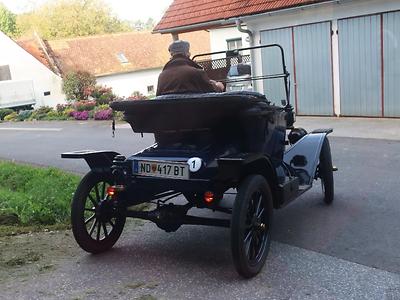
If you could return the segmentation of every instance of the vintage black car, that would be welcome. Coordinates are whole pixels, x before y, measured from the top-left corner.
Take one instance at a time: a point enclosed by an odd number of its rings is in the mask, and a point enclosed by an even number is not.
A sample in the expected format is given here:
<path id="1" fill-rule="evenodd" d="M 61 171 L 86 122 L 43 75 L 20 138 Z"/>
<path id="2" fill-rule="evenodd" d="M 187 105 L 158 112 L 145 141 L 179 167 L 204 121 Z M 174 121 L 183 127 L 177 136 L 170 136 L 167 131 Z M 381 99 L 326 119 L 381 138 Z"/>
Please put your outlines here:
<path id="1" fill-rule="evenodd" d="M 273 210 L 282 208 L 312 187 L 314 180 L 320 179 L 323 187 L 323 198 L 326 204 L 331 204 L 334 197 L 333 170 L 330 147 L 327 136 L 333 129 L 321 129 L 308 133 L 303 129 L 294 127 L 294 113 L 289 101 L 289 86 L 283 51 L 279 45 L 266 45 L 226 52 L 225 77 L 228 93 L 180 94 L 161 96 L 153 100 L 117 101 L 110 105 L 114 110 L 124 112 L 125 119 L 136 133 L 154 133 L 155 144 L 139 152 L 127 157 L 111 151 L 87 151 L 63 153 L 62 158 L 84 158 L 92 170 L 81 180 L 72 202 L 72 226 L 74 237 L 82 249 L 94 254 L 110 249 L 120 237 L 127 217 L 149 220 L 167 232 L 174 232 L 183 224 L 219 226 L 231 229 L 231 248 L 234 264 L 240 275 L 247 278 L 255 276 L 263 267 L 270 247 Z M 278 74 L 248 77 L 251 68 L 239 66 L 243 61 L 239 51 L 254 51 L 262 48 L 274 48 L 280 50 L 282 61 L 282 72 Z M 271 103 L 265 95 L 247 90 L 254 80 L 266 80 L 280 78 L 284 84 L 286 99 L 279 105 Z M 226 218 L 207 218 L 190 215 L 189 210 L 195 207 L 226 213 Z M 155 208 L 148 211 L 127 210 L 132 206 L 149 202 L 155 204 Z M 232 206 L 222 205 L 225 194 L 234 192 L 235 196 Z M 186 204 L 176 204 L 173 200 L 178 196 L 186 198 Z M 209 70 L 223 74 L 208 61 Z M 211 56 L 220 52 L 207 54 Z"/>

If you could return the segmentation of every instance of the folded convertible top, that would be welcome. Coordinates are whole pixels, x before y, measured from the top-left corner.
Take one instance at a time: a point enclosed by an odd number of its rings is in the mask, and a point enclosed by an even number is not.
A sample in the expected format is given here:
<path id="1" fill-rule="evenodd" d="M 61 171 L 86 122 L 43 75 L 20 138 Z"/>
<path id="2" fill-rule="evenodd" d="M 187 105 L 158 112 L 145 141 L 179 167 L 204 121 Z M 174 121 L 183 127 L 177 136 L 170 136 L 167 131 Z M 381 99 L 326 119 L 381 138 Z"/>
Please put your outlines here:
<path id="1" fill-rule="evenodd" d="M 132 127 L 135 132 L 148 132 L 177 131 L 200 130 L 219 126 L 225 122 L 231 122 L 245 115 L 250 111 L 265 111 L 275 106 L 270 106 L 264 95 L 253 92 L 232 92 L 228 93 L 183 94 L 177 94 L 160 96 L 153 100 L 130 100 L 116 101 L 110 104 L 112 109 L 124 112 L 124 118 Z"/>

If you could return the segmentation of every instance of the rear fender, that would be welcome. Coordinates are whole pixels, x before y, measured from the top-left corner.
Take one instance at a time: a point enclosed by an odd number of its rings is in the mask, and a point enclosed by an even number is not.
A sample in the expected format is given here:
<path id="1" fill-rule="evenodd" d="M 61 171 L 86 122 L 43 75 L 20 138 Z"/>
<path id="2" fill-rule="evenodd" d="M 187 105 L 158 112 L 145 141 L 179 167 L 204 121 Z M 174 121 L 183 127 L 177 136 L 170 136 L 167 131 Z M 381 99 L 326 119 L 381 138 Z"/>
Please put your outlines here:
<path id="1" fill-rule="evenodd" d="M 323 143 L 327 135 L 334 131 L 331 129 L 318 129 L 306 135 L 285 152 L 283 160 L 287 164 L 291 166 L 295 171 L 300 180 L 300 185 L 312 185 L 316 172 Z"/>
<path id="2" fill-rule="evenodd" d="M 89 166 L 92 171 L 99 172 L 110 172 L 114 157 L 120 153 L 109 151 L 100 151 L 84 150 L 82 151 L 67 152 L 61 154 L 61 158 L 76 159 L 84 159 Z"/>
<path id="3" fill-rule="evenodd" d="M 245 158 L 223 158 L 218 160 L 219 170 L 220 168 L 220 174 L 224 174 L 225 179 L 231 180 L 238 185 L 246 176 L 255 174 L 259 174 L 265 177 L 268 182 L 272 192 L 274 201 L 274 207 L 279 206 L 278 178 L 275 169 L 270 161 L 269 157 L 262 155 L 256 155 Z"/>

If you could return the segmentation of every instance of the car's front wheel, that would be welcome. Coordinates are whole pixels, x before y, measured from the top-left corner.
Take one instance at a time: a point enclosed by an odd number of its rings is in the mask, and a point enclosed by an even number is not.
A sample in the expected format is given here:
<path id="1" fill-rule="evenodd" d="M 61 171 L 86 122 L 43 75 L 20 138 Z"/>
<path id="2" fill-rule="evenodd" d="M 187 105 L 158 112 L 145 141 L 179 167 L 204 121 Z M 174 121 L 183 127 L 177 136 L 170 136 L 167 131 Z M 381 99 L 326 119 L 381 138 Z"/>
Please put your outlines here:
<path id="1" fill-rule="evenodd" d="M 333 168 L 331 152 L 329 141 L 327 138 L 325 138 L 322 147 L 319 160 L 319 168 L 318 166 L 319 178 L 321 179 L 321 183 L 324 197 L 324 202 L 329 205 L 333 202 L 334 198 L 334 187 Z"/>

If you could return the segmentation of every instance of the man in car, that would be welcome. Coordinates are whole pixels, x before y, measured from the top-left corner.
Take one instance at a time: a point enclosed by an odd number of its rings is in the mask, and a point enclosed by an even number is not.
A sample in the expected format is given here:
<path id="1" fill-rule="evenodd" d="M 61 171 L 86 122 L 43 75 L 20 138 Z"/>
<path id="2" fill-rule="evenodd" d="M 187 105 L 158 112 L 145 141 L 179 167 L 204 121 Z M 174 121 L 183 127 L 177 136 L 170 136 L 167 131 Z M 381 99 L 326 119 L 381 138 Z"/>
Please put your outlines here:
<path id="1" fill-rule="evenodd" d="M 196 93 L 219 92 L 223 92 L 225 86 L 220 82 L 213 81 L 209 78 L 203 68 L 190 59 L 190 45 L 187 41 L 177 40 L 172 43 L 169 47 L 169 51 L 171 56 L 170 60 L 164 67 L 158 79 L 157 96 L 161 95 L 183 93 Z"/>

